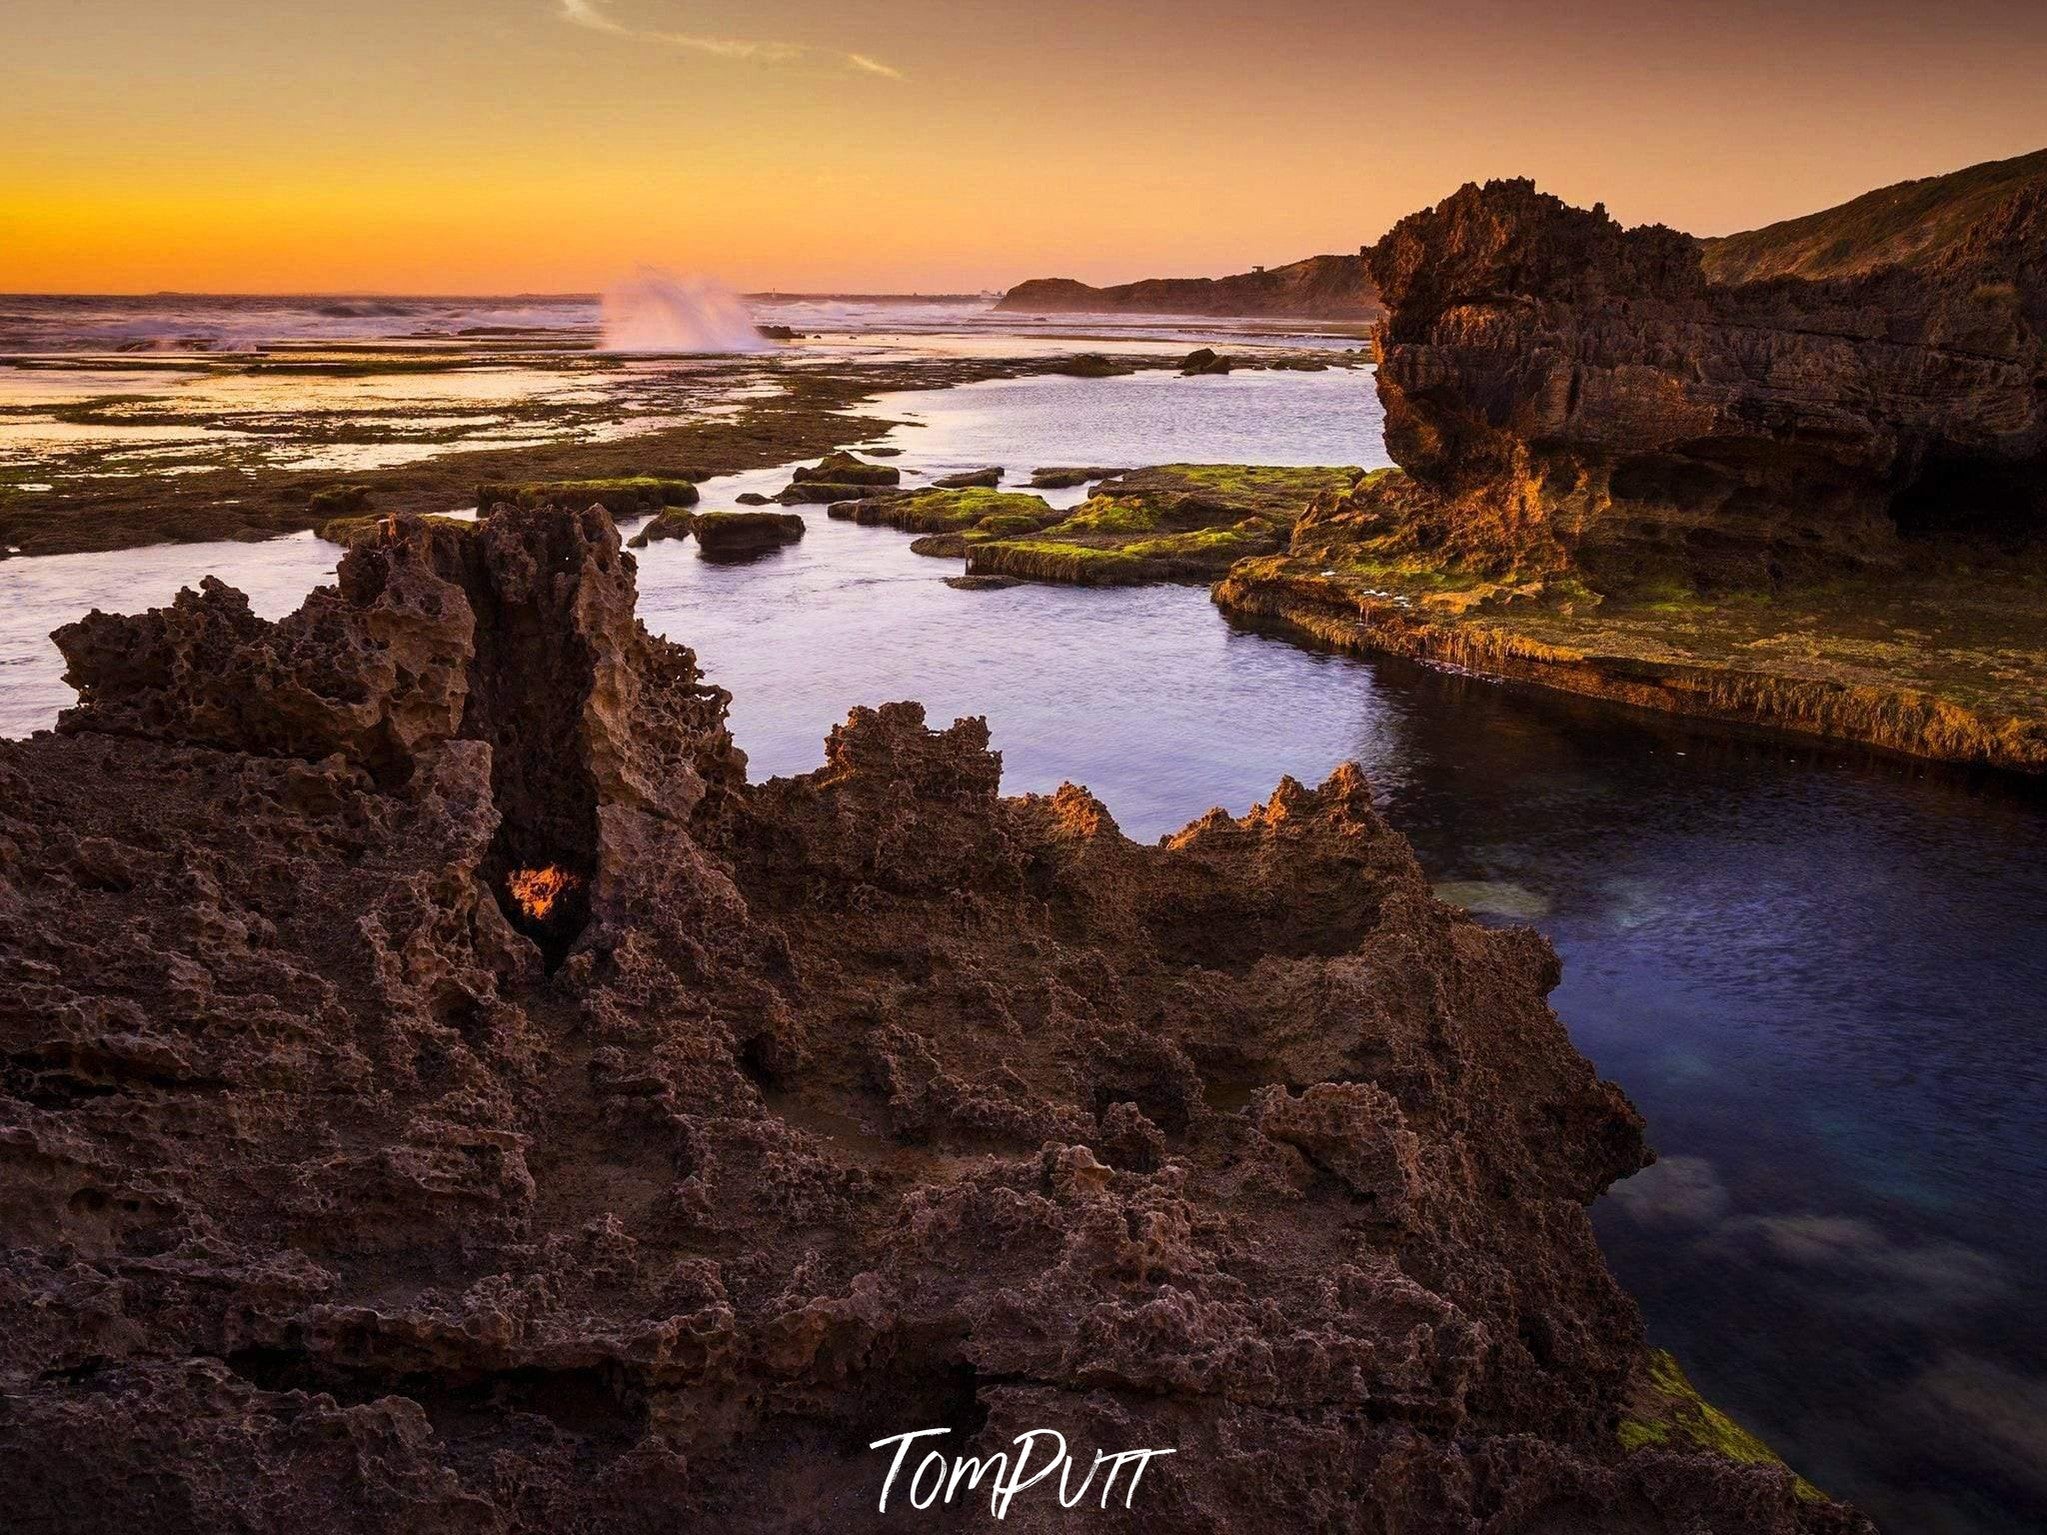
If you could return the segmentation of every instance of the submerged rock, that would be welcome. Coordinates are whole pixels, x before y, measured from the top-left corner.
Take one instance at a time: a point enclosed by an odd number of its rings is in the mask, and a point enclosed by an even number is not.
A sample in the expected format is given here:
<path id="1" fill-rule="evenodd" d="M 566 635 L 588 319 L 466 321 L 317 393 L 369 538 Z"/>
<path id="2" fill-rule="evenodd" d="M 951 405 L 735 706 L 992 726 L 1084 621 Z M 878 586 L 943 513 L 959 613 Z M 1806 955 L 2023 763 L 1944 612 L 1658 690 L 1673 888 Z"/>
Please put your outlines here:
<path id="1" fill-rule="evenodd" d="M 995 488 L 1002 481 L 1004 470 L 997 466 L 951 474 L 935 478 L 932 483 L 939 488 L 959 489 L 970 488 Z"/>
<path id="2" fill-rule="evenodd" d="M 1027 1428 L 1056 1428 L 1075 1446 L 1172 1446 L 1120 1519 L 1133 1531 L 1262 1530 L 1338 1522 L 1410 1530 L 1866 1531 L 1781 1468 L 1702 1440 L 1597 1252 L 1585 1206 L 1646 1160 L 1639 1117 L 1579 1054 L 1546 1003 L 1559 963 L 1532 931 L 1490 931 L 1438 901 L 1355 767 L 1141 847 L 1082 789 L 1004 799 L 982 720 L 931 730 L 916 704 L 854 709 L 813 773 L 751 785 L 724 722 L 728 697 L 633 617 L 634 565 L 604 511 L 508 508 L 462 531 L 413 523 L 343 556 L 338 581 L 274 624 L 218 583 L 140 618 L 94 617 L 59 633 L 83 698 L 56 735 L 0 743 L 0 1137 L 11 1171 L 0 1209 L 0 1482 L 25 1528 L 304 1531 L 881 1528 L 882 1436 L 945 1425 L 951 1454 L 995 1455 Z"/>
<path id="3" fill-rule="evenodd" d="M 1189 353 L 1183 360 L 1179 370 L 1183 376 L 1201 376 L 1224 375 L 1232 371 L 1233 363 L 1231 358 L 1204 347 Z"/>
<path id="4" fill-rule="evenodd" d="M 736 503 L 744 506 L 755 507 L 773 504 L 773 498 L 757 492 L 743 492 L 735 497 Z"/>
<path id="5" fill-rule="evenodd" d="M 1110 477 L 1128 473 L 1129 469 L 1117 467 L 1054 466 L 1037 468 L 1033 472 L 1028 483 L 1031 489 L 1061 489 L 1077 487 Z"/>
<path id="6" fill-rule="evenodd" d="M 1086 378 L 1101 378 L 1132 375 L 1136 371 L 1133 367 L 1098 353 L 1089 353 L 1075 355 L 1048 365 L 1046 371 L 1059 375 Z"/>

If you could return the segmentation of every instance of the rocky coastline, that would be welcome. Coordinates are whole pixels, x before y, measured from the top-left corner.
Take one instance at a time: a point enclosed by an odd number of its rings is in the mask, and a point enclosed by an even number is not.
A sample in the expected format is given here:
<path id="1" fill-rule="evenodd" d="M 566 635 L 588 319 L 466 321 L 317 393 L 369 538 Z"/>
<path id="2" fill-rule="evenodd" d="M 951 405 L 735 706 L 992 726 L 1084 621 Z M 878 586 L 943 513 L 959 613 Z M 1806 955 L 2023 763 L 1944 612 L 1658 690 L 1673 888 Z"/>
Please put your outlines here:
<path id="1" fill-rule="evenodd" d="M 294 615 L 269 623 L 218 581 L 132 619 L 96 613 L 57 634 L 81 701 L 55 732 L 0 745 L 0 1056 L 0 1222 L 0 1479 L 29 1529 L 222 1530 L 880 1529 L 878 1438 L 942 1425 L 956 1453 L 991 1454 L 1028 1428 L 1057 1427 L 1076 1446 L 1174 1446 L 1123 1520 L 1139 1531 L 1371 1525 L 1417 1531 L 1866 1532 L 1691 1393 L 1602 1264 L 1584 1207 L 1648 1160 L 1640 1117 L 1576 1052 L 1547 1003 L 1558 960 L 1534 932 L 1491 930 L 1438 901 L 1354 768 L 1140 847 L 1083 788 L 1007 799 L 980 720 L 931 729 L 914 703 L 853 710 L 812 774 L 753 784 L 724 724 L 728 696 L 634 617 L 635 568 L 605 510 L 502 504 L 472 526 L 396 517 Z"/>
<path id="2" fill-rule="evenodd" d="M 1922 756 L 2034 772 L 2047 770 L 2047 593 L 2041 578 L 2047 486 L 2047 157 L 2034 156 L 1888 192 L 1770 230 L 1705 244 L 1663 227 L 1624 230 L 1600 209 L 1573 209 L 1522 180 L 1473 185 L 1397 225 L 1369 254 L 1388 312 L 1378 331 L 1378 385 L 1395 472 L 1366 476 L 1297 519 L 1286 554 L 1240 563 L 1214 591 L 1225 612 L 1280 624 L 1319 643 L 1400 654 L 1655 709 L 1849 740 Z M 1824 276 L 1798 276 L 1822 246 L 1833 255 Z"/>

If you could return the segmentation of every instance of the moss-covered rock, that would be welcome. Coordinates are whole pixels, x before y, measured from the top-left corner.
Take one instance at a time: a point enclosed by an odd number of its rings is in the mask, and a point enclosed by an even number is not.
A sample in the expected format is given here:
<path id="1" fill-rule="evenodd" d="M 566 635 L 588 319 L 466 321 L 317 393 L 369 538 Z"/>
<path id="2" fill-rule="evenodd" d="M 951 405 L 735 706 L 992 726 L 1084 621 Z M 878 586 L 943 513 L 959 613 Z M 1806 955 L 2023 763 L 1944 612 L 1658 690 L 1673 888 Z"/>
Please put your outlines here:
<path id="1" fill-rule="evenodd" d="M 477 504 L 480 512 L 502 503 L 525 507 L 552 505 L 580 508 L 601 504 L 617 521 L 657 513 L 669 507 L 695 506 L 699 495 L 696 485 L 687 479 L 655 476 L 633 476 L 595 479 L 522 482 L 488 482 L 477 486 Z"/>
<path id="2" fill-rule="evenodd" d="M 323 488 L 312 493 L 308 501 L 309 510 L 318 518 L 334 519 L 366 512 L 371 504 L 372 491 L 370 487 L 358 484 L 343 484 Z"/>
<path id="3" fill-rule="evenodd" d="M 867 463 L 847 451 L 835 451 L 826 455 L 818 464 L 801 466 L 794 471 L 792 478 L 793 483 L 817 483 L 838 486 L 893 486 L 899 484 L 902 471 L 892 466 Z"/>
<path id="4" fill-rule="evenodd" d="M 957 559 L 964 558 L 968 547 L 968 540 L 964 534 L 955 532 L 923 535 L 913 540 L 909 547 L 911 553 L 928 557 Z"/>
<path id="5" fill-rule="evenodd" d="M 991 518 L 1004 518 L 1007 531 L 1043 528 L 1059 521 L 1064 515 L 1035 495 L 976 487 L 963 489 L 930 489 L 881 498 L 856 498 L 833 503 L 827 512 L 831 517 L 871 526 L 886 526 L 923 534 L 967 533 Z"/>
<path id="6" fill-rule="evenodd" d="M 1024 584 L 1019 578 L 1009 576 L 980 574 L 968 574 L 946 577 L 945 584 L 952 589 L 965 591 L 977 591 L 1003 589 Z"/>
<path id="7" fill-rule="evenodd" d="M 995 575 L 1074 585 L 1140 585 L 1155 579 L 1144 562 L 1118 550 L 1065 542 L 1037 540 L 999 540 L 972 546 L 967 554 L 969 576 Z"/>
<path id="8" fill-rule="evenodd" d="M 1212 581 L 1220 578 L 1240 558 L 1283 551 L 1295 520 L 1320 496 L 1345 488 L 1356 477 L 1356 469 L 1177 464 L 1124 472 L 1099 484 L 1091 497 L 1058 522 L 1032 529 L 1014 529 L 985 518 L 967 542 L 990 550 L 987 560 L 970 560 L 970 567 L 1042 579 L 1101 584 L 1128 581 Z M 1120 562 L 1102 563 L 1080 555 L 1069 561 L 1049 557 L 1054 547 L 1120 556 Z"/>
<path id="9" fill-rule="evenodd" d="M 1618 1436 L 1623 1447 L 1631 1452 L 1653 1446 L 1701 1449 L 1738 1463 L 1783 1466 L 1784 1462 L 1767 1444 L 1701 1397 L 1670 1352 L 1653 1349 L 1631 1385 Z M 1811 1502 L 1825 1502 L 1824 1493 L 1803 1478 L 1791 1472 L 1795 1494 Z"/>
<path id="10" fill-rule="evenodd" d="M 665 510 L 647 522 L 629 541 L 629 547 L 637 549 L 647 547 L 657 541 L 687 538 L 694 531 L 697 515 L 685 509 L 677 508 Z"/>
<path id="11" fill-rule="evenodd" d="M 806 520 L 798 514 L 760 511 L 699 513 L 695 516 L 693 528 L 701 555 L 706 559 L 733 560 L 750 558 L 800 540 L 806 532 Z"/>

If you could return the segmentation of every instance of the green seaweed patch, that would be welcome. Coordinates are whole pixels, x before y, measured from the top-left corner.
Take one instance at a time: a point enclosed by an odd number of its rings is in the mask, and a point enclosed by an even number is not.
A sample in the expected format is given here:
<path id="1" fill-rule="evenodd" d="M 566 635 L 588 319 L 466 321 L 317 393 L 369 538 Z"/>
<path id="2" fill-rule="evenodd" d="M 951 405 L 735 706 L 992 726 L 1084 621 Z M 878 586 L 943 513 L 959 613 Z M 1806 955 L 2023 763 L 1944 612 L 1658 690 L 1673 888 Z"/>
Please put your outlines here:
<path id="1" fill-rule="evenodd" d="M 317 517 L 333 519 L 365 512 L 369 507 L 372 494 L 371 487 L 358 484 L 342 484 L 323 488 L 312 493 L 308 501 L 309 510 Z"/>
<path id="2" fill-rule="evenodd" d="M 1045 540 L 991 541 L 971 547 L 967 553 L 969 575 L 1006 575 L 1051 582 L 1084 585 L 1123 585 L 1144 583 L 1154 578 L 1147 563 L 1120 550 Z"/>
<path id="3" fill-rule="evenodd" d="M 1281 533 L 1263 521 L 1253 519 L 1228 528 L 1205 529 L 1167 535 L 1124 545 L 1124 552 L 1142 559 L 1184 560 L 1191 558 L 1226 564 L 1240 558 L 1277 552 L 1282 542 Z"/>
<path id="4" fill-rule="evenodd" d="M 931 489 L 883 498 L 867 498 L 831 505 L 830 516 L 871 526 L 888 526 L 911 532 L 929 534 L 966 531 L 985 524 L 990 519 L 1002 519 L 1009 531 L 1035 531 L 1057 521 L 1062 515 L 1036 495 L 975 487 L 964 489 Z"/>
<path id="5" fill-rule="evenodd" d="M 550 505 L 581 508 L 601 504 L 616 519 L 648 515 L 670 507 L 692 507 L 698 500 L 697 486 L 687 479 L 650 476 L 634 476 L 590 479 L 523 482 L 486 482 L 477 487 L 477 504 L 480 511 L 502 503 L 527 508 Z"/>
<path id="6" fill-rule="evenodd" d="M 1622 1447 L 1631 1452 L 1654 1446 L 1700 1449 L 1738 1463 L 1790 1468 L 1767 1444 L 1701 1397 L 1670 1352 L 1656 1349 L 1648 1353 L 1647 1370 L 1638 1376 L 1629 1393 L 1627 1412 L 1616 1431 Z M 1795 1495 L 1807 1501 L 1825 1502 L 1825 1494 L 1805 1479 L 1793 1473 Z"/>

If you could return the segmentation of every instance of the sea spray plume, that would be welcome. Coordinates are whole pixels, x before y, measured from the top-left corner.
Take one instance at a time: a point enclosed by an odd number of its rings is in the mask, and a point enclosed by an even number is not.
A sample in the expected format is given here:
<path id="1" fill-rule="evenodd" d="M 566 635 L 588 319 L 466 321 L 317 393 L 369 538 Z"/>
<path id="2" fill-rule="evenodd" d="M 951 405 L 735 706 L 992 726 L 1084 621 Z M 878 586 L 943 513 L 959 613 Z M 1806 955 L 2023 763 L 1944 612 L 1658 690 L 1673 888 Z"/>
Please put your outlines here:
<path id="1" fill-rule="evenodd" d="M 764 350 L 767 345 L 741 300 L 722 284 L 708 277 L 681 278 L 656 268 L 642 266 L 632 279 L 610 288 L 603 297 L 601 350 L 612 352 L 669 353 L 731 353 Z"/>

